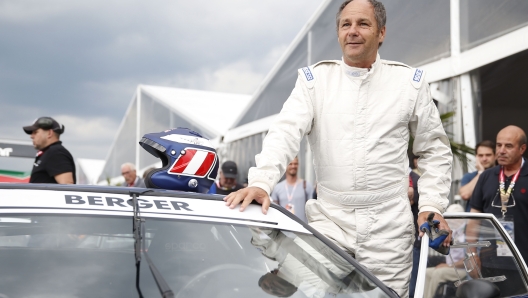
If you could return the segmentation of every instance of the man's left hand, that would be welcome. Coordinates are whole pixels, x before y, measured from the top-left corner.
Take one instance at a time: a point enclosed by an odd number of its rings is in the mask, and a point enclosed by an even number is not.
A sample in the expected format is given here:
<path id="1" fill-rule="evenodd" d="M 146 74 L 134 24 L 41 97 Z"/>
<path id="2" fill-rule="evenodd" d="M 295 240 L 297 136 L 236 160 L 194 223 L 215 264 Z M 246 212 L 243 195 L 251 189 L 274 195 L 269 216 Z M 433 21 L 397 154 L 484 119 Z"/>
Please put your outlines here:
<path id="1" fill-rule="evenodd" d="M 446 247 L 449 247 L 451 242 L 452 235 L 452 231 L 449 227 L 443 216 L 437 213 L 435 213 L 434 219 L 439 221 L 440 222 L 438 226 L 439 229 L 449 231 L 449 234 L 444 241 L 442 245 Z M 419 227 L 427 221 L 427 218 L 430 212 L 420 212 L 417 219 L 418 227 Z M 422 237 L 424 233 L 423 231 L 419 231 L 419 235 L 420 239 Z"/>

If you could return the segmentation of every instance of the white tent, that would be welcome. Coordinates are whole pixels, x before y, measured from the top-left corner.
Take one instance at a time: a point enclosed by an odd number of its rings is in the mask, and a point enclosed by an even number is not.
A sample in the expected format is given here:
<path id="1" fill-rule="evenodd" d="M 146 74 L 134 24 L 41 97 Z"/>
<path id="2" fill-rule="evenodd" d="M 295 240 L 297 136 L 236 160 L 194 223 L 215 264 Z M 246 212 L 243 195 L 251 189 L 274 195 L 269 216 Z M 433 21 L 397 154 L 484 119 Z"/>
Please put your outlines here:
<path id="1" fill-rule="evenodd" d="M 77 184 L 89 185 L 93 185 L 97 184 L 97 180 L 101 173 L 103 169 L 105 164 L 105 160 L 94 159 L 90 159 L 78 158 L 74 161 L 76 161 L 76 166 Z"/>
<path id="2" fill-rule="evenodd" d="M 452 126 L 445 129 L 458 141 L 473 148 L 482 139 L 494 139 L 499 129 L 509 124 L 515 124 L 528 130 L 528 101 L 523 100 L 527 83 L 524 74 L 528 62 L 528 1 L 508 0 L 452 0 L 448 1 L 420 0 L 392 0 L 383 2 L 387 12 L 387 31 L 385 40 L 379 52 L 382 59 L 399 61 L 415 67 L 421 67 L 427 71 L 426 79 L 430 82 L 434 98 L 439 101 L 439 111 L 444 112 L 455 111 L 456 115 Z M 337 41 L 335 17 L 342 0 L 326 0 L 302 29 L 254 95 L 248 107 L 225 136 L 223 145 L 230 158 L 247 167 L 254 165 L 254 155 L 261 150 L 262 140 L 274 116 L 279 112 L 294 86 L 298 69 L 321 60 L 341 59 L 341 51 Z M 307 167 L 301 169 L 306 179 L 313 181 L 312 158 L 308 147 L 303 145 L 298 155 Z M 455 183 L 461 174 L 460 168 L 455 175 Z M 245 154 L 239 157 L 243 147 Z M 247 168 L 240 169 L 247 174 Z"/>
<path id="3" fill-rule="evenodd" d="M 170 128 L 185 127 L 196 131 L 217 142 L 234 123 L 248 103 L 250 99 L 249 95 L 223 93 L 155 86 L 139 85 L 128 108 L 106 159 L 105 165 L 98 179 L 98 183 L 103 183 L 110 178 L 113 184 L 121 179 L 120 166 L 126 162 L 135 163 L 139 173 L 157 163 L 158 159 L 154 157 L 138 145 L 139 141 L 144 134 L 154 132 L 159 132 Z"/>

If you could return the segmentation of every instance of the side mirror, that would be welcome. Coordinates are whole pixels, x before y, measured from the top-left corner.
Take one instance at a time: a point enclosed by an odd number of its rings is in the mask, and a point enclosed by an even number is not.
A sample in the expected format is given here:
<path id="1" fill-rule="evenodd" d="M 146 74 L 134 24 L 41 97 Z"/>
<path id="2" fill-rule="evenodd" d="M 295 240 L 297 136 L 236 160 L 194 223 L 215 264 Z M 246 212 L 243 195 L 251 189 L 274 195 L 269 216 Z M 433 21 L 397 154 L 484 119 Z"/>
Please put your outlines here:
<path id="1" fill-rule="evenodd" d="M 459 286 L 456 292 L 456 298 L 496 298 L 500 297 L 500 291 L 498 287 L 493 283 L 489 281 L 480 279 L 476 279 L 474 280 L 470 280 L 463 283 Z"/>

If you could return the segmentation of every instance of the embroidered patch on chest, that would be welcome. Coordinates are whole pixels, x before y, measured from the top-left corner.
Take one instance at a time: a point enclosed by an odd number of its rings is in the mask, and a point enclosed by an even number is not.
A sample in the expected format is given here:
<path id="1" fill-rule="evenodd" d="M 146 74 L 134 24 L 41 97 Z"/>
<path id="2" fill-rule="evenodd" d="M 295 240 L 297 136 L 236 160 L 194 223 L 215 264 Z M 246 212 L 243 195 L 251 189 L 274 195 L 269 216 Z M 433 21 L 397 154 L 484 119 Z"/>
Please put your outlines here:
<path id="1" fill-rule="evenodd" d="M 309 81 L 310 81 L 314 79 L 314 78 L 309 68 L 307 67 L 302 68 L 303 71 L 308 82 Z"/>

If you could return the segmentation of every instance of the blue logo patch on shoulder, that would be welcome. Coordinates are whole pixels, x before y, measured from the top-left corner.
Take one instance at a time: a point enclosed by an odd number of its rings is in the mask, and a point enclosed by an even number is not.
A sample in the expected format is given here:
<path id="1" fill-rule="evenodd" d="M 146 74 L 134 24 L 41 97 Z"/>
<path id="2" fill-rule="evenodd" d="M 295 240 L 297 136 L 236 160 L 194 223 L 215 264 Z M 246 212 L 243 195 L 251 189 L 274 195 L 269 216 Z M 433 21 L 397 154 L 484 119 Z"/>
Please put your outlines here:
<path id="1" fill-rule="evenodd" d="M 416 69 L 413 79 L 413 81 L 418 82 L 420 82 L 421 78 L 422 78 L 423 70 L 417 69 Z"/>
<path id="2" fill-rule="evenodd" d="M 302 68 L 302 69 L 306 77 L 307 81 L 310 81 L 314 79 L 314 78 L 309 68 L 307 67 L 306 67 Z"/>

